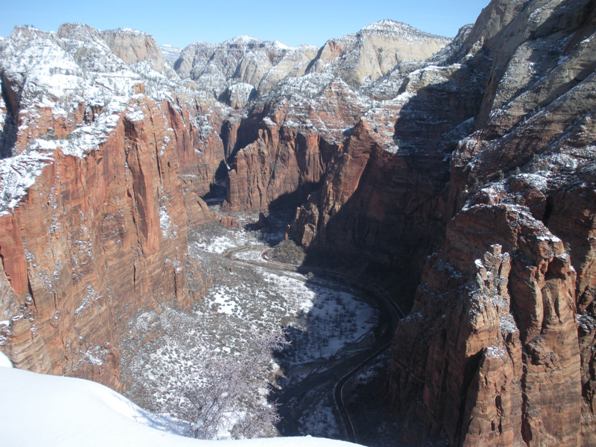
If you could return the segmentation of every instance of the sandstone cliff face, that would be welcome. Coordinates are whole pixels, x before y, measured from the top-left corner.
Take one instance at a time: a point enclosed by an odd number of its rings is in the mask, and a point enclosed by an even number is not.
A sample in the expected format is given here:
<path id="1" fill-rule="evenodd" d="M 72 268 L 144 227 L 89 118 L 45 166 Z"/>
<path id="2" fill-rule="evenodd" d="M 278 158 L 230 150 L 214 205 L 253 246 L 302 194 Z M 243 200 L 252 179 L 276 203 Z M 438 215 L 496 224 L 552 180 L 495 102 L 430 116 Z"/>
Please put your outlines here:
<path id="1" fill-rule="evenodd" d="M 259 210 L 266 211 L 275 200 L 291 194 L 305 196 L 317 185 L 326 169 L 328 163 L 337 148 L 327 143 L 315 132 L 302 132 L 296 129 L 284 127 L 280 128 L 272 121 L 267 121 L 268 125 L 258 131 L 257 140 L 244 148 L 236 155 L 232 169 L 228 174 L 228 186 L 225 206 L 232 210 Z"/>
<path id="2" fill-rule="evenodd" d="M 172 143 L 161 151 L 154 143 L 162 140 L 169 126 L 163 105 L 147 103 L 143 108 L 149 118 L 137 122 L 122 117 L 104 144 L 83 158 L 63 155 L 58 147 L 52 161 L 45 166 L 20 207 L 0 217 L 0 253 L 3 263 L 3 286 L 2 313 L 8 320 L 4 327 L 4 350 L 18 367 L 38 371 L 86 377 L 118 387 L 118 347 L 120 338 L 127 330 L 127 323 L 139 309 L 155 308 L 168 303 L 186 307 L 202 293 L 201 288 L 189 283 L 190 271 L 200 286 L 200 270 L 191 266 L 186 255 L 186 236 L 189 223 L 196 224 L 209 218 L 209 213 L 198 197 L 182 194 L 178 152 L 189 149 L 174 144 L 174 139 L 189 138 L 188 134 L 172 132 Z"/>
<path id="3" fill-rule="evenodd" d="M 294 193 L 298 196 L 304 196 L 317 185 L 328 168 L 329 162 L 342 143 L 344 130 L 352 126 L 368 106 L 368 101 L 352 90 L 342 81 L 330 77 L 322 78 L 318 75 L 308 75 L 300 79 L 283 82 L 270 94 L 259 100 L 253 107 L 249 118 L 239 125 L 233 127 L 236 139 L 230 152 L 231 159 L 227 182 L 226 207 L 236 210 L 266 210 L 270 204 L 286 195 Z"/>
<path id="4" fill-rule="evenodd" d="M 410 424 L 433 437 L 446 437 L 452 444 L 471 445 L 578 445 L 581 438 L 580 428 L 581 406 L 580 359 L 575 316 L 575 289 L 576 275 L 562 241 L 551 233 L 543 224 L 519 209 L 506 206 L 477 205 L 459 214 L 448 226 L 446 240 L 440 252 L 429 260 L 410 315 L 399 324 L 394 343 L 394 385 L 397 389 L 398 405 Z M 487 247 L 487 232 L 494 245 Z"/>
<path id="5" fill-rule="evenodd" d="M 209 161 L 202 158 L 214 126 L 218 126 L 217 108 L 211 109 L 211 118 L 201 113 L 204 102 L 185 91 L 167 90 L 167 95 L 178 95 L 176 103 L 153 93 L 169 86 L 166 78 L 149 79 L 129 68 L 109 50 L 92 28 L 64 27 L 55 35 L 27 28 L 15 31 L 2 53 L 3 98 L 15 120 L 15 146 L 0 163 L 0 316 L 0 345 L 17 367 L 43 372 L 81 376 L 119 388 L 119 344 L 131 318 L 143 309 L 159 309 L 163 306 L 187 307 L 201 296 L 206 283 L 199 267 L 187 255 L 188 228 L 214 218 L 198 194 L 209 187 L 212 174 Z M 18 64 L 27 53 L 32 61 L 27 67 Z M 224 147 L 220 142 L 209 145 L 210 150 Z"/>
<path id="6" fill-rule="evenodd" d="M 124 29 L 118 29 L 114 30 L 101 31 L 101 37 L 107 44 L 115 55 L 128 64 L 134 64 L 143 62 L 147 62 L 154 70 L 164 73 L 169 72 L 173 74 L 173 72 L 167 64 L 155 40 L 149 35 L 139 31 Z"/>
<path id="7" fill-rule="evenodd" d="M 449 173 L 448 153 L 460 136 L 470 128 L 481 98 L 480 80 L 484 77 L 474 75 L 470 67 L 455 64 L 441 67 L 431 65 L 413 71 L 406 77 L 400 94 L 367 112 L 351 132 L 340 155 L 333 162 L 319 192 L 312 195 L 307 204 L 298 209 L 296 220 L 292 225 L 289 236 L 314 251 L 331 250 L 348 258 L 364 253 L 367 261 L 401 273 L 394 282 L 400 285 L 402 304 L 407 308 L 419 278 L 424 257 L 442 240 L 444 225 L 450 214 L 445 202 L 446 183 Z"/>
<path id="8" fill-rule="evenodd" d="M 375 81 L 388 73 L 398 64 L 403 61 L 413 62 L 426 60 L 446 45 L 450 39 L 422 32 L 408 25 L 391 20 L 382 20 L 364 28 L 354 35 L 328 41 L 320 50 L 309 66 L 307 73 L 330 71 L 339 76 L 350 85 L 357 87 Z"/>

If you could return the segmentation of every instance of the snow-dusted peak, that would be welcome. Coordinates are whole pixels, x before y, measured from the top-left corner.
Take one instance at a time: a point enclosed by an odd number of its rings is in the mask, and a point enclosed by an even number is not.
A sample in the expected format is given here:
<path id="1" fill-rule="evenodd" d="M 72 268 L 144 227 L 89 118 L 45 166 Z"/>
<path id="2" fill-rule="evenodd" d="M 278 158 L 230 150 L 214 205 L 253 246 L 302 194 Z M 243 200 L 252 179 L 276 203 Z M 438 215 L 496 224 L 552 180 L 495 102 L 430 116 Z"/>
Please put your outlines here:
<path id="1" fill-rule="evenodd" d="M 415 30 L 412 26 L 403 22 L 398 21 L 391 19 L 383 19 L 366 26 L 361 30 L 366 31 L 400 31 L 404 29 Z"/>
<path id="2" fill-rule="evenodd" d="M 195 81 L 199 89 L 208 92 L 217 98 L 232 84 L 241 83 L 250 84 L 260 91 L 262 83 L 264 89 L 268 90 L 280 80 L 289 75 L 302 75 L 313 56 L 309 48 L 292 48 L 280 42 L 260 40 L 250 36 L 240 36 L 223 42 L 214 44 L 198 42 L 190 45 L 183 49 L 175 63 L 174 68 L 181 78 L 189 78 Z"/>
<path id="3" fill-rule="evenodd" d="M 213 46 L 220 47 L 231 47 L 229 46 L 236 47 L 234 46 L 253 48 L 262 48 L 281 51 L 283 52 L 288 51 L 295 50 L 296 48 L 287 45 L 282 42 L 275 40 L 276 41 L 263 40 L 252 36 L 246 35 L 241 35 L 225 41 L 220 44 L 212 44 Z"/>
<path id="4" fill-rule="evenodd" d="M 65 38 L 73 38 L 85 40 L 99 38 L 99 31 L 91 26 L 85 24 L 71 23 L 66 23 L 61 25 L 58 29 L 56 33 L 58 37 Z"/>
<path id="5" fill-rule="evenodd" d="M 10 112 L 0 100 L 0 122 L 6 122 L 7 113 L 18 115 L 18 128 L 13 131 L 20 137 L 1 150 L 11 157 L 0 160 L 0 213 L 8 212 L 17 206 L 46 165 L 51 163 L 57 150 L 67 155 L 83 157 L 89 152 L 99 148 L 116 126 L 122 113 L 140 91 L 158 101 L 186 90 L 154 69 L 151 58 L 143 59 L 144 53 L 135 53 L 131 63 L 127 63 L 115 54 L 99 31 L 87 25 L 65 23 L 55 32 L 46 32 L 30 27 L 17 27 L 0 47 L 0 72 L 2 76 L 2 88 L 10 101 Z M 67 137 L 57 138 L 52 125 L 68 127 Z M 146 39 L 150 37 L 134 34 L 135 38 Z M 132 40 L 131 47 L 139 43 Z M 81 110 L 85 110 L 85 116 L 81 117 Z"/>
<path id="6" fill-rule="evenodd" d="M 282 42 L 276 40 L 274 41 L 273 42 L 273 46 L 282 50 L 293 50 L 296 48 L 287 45 Z"/>
<path id="7" fill-rule="evenodd" d="M 394 70 L 398 64 L 424 61 L 441 49 L 449 42 L 448 38 L 436 36 L 421 31 L 409 25 L 392 20 L 382 20 L 366 27 L 354 34 L 327 41 L 319 51 L 317 56 L 309 66 L 308 72 L 330 71 L 356 88 L 366 87 Z"/>
<path id="8" fill-rule="evenodd" d="M 9 38 L 31 38 L 47 36 L 50 33 L 41 30 L 31 25 L 21 25 L 19 26 L 15 26 Z"/>
<path id="9" fill-rule="evenodd" d="M 260 42 L 260 39 L 258 39 L 252 36 L 246 35 L 240 35 L 226 41 L 223 43 L 232 44 L 244 44 L 244 45 L 253 43 Z"/>
<path id="10" fill-rule="evenodd" d="M 116 34 L 125 34 L 139 36 L 149 36 L 149 34 L 139 30 L 125 27 L 126 28 L 119 28 L 107 30 L 102 31 L 104 32 L 108 32 Z"/>
<path id="11" fill-rule="evenodd" d="M 62 48 L 53 33 L 47 33 L 29 28 L 15 28 L 3 49 L 0 61 L 0 71 L 4 72 L 5 76 L 20 84 L 21 102 L 24 106 L 34 105 L 35 102 L 52 104 L 59 99 L 68 95 L 79 88 L 79 81 L 82 74 L 80 68 L 71 55 Z"/>
<path id="12" fill-rule="evenodd" d="M 407 40 L 413 40 L 429 38 L 436 39 L 444 39 L 446 42 L 450 40 L 449 38 L 431 34 L 420 30 L 408 24 L 390 19 L 384 19 L 364 27 L 359 33 L 375 33 L 390 34 L 395 37 L 401 38 Z"/>

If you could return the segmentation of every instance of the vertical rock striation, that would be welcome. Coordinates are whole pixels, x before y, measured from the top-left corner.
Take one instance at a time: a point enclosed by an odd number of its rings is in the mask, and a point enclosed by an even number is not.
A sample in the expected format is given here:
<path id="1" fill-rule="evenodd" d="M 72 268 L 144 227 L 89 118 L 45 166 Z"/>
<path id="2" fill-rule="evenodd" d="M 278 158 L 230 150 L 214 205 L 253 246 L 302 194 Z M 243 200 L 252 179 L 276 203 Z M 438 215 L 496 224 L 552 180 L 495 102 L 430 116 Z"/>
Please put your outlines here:
<path id="1" fill-rule="evenodd" d="M 171 143 L 164 148 L 158 147 L 170 126 L 167 105 L 148 102 L 142 105 L 145 119 L 132 120 L 123 115 L 104 143 L 82 158 L 62 154 L 57 148 L 53 160 L 45 166 L 21 204 L 13 211 L 0 216 L 0 255 L 2 259 L 2 314 L 10 316 L 3 326 L 4 349 L 18 367 L 49 373 L 82 376 L 118 388 L 119 342 L 131 318 L 141 309 L 156 309 L 168 304 L 186 308 L 202 294 L 201 270 L 187 256 L 187 229 L 210 218 L 210 214 L 199 197 L 184 189 L 180 174 L 180 152 L 189 149 L 175 144 L 176 140 L 191 140 L 187 129 L 170 132 Z"/>
<path id="2" fill-rule="evenodd" d="M 166 78 L 137 65 L 127 65 L 112 52 L 95 29 L 69 24 L 54 34 L 27 28 L 17 29 L 4 45 L 0 74 L 3 81 L 3 98 L 9 101 L 16 132 L 10 154 L 0 162 L 0 345 L 17 367 L 43 372 L 87 377 L 116 388 L 120 387 L 118 347 L 132 317 L 145 308 L 158 310 L 169 305 L 186 308 L 203 293 L 205 281 L 200 266 L 187 255 L 188 229 L 213 218 L 199 194 L 208 188 L 214 171 L 200 153 L 211 132 L 209 117 L 201 114 L 202 100 L 174 87 Z M 24 57 L 31 61 L 27 66 L 22 63 Z"/>

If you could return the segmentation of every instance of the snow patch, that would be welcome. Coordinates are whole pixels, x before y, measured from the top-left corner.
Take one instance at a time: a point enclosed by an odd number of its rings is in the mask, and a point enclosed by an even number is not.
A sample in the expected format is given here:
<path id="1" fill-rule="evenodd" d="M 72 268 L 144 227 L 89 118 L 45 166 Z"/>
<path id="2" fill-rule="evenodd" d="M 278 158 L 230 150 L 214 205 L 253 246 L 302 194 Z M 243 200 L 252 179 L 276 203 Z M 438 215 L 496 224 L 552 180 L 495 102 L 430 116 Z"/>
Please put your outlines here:
<path id="1" fill-rule="evenodd" d="M 6 214 L 13 210 L 26 195 L 29 188 L 35 183 L 36 179 L 47 165 L 53 161 L 53 157 L 51 153 L 43 151 L 32 150 L 13 157 L 0 160 L 0 215 Z"/>
<path id="2" fill-rule="evenodd" d="M 486 357 L 489 358 L 504 358 L 506 354 L 506 352 L 502 347 L 498 346 L 490 346 L 486 348 Z"/>
<path id="3" fill-rule="evenodd" d="M 174 434 L 182 431 L 181 423 L 172 419 L 155 415 L 143 410 L 121 395 L 100 384 L 81 379 L 43 375 L 3 366 L 0 370 L 0 418 L 3 427 L 2 440 L 4 445 L 18 445 L 22 447 L 38 447 L 42 445 L 59 445 L 63 447 L 78 447 L 82 445 L 93 447 L 109 446 L 116 447 L 140 446 L 149 447 L 192 447 L 210 446 L 217 447 L 316 447 L 341 447 L 355 445 L 346 442 L 307 437 L 258 439 L 233 441 L 206 441 L 188 438 Z M 6 366 L 6 357 L 0 353 L 0 364 Z M 35 430 L 31 430 L 30 420 L 36 420 Z"/>
<path id="4" fill-rule="evenodd" d="M 164 239 L 172 239 L 177 236 L 177 232 L 175 227 L 172 223 L 166 207 L 163 204 L 160 208 L 159 213 L 160 228 Z"/>
<path id="5" fill-rule="evenodd" d="M 101 366 L 104 364 L 106 356 L 109 354 L 109 351 L 105 348 L 101 346 L 94 346 L 83 353 L 84 359 L 90 364 L 96 366 Z"/>
<path id="6" fill-rule="evenodd" d="M 126 119 L 132 122 L 138 122 L 144 120 L 144 115 L 141 109 L 128 108 L 126 115 Z"/>

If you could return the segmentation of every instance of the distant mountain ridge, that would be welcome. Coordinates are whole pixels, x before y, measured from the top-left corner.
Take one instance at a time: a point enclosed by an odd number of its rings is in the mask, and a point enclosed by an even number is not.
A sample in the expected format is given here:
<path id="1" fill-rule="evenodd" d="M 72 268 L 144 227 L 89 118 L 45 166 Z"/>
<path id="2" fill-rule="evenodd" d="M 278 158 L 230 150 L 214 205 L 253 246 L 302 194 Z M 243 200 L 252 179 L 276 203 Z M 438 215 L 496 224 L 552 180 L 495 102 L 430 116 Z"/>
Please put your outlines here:
<path id="1" fill-rule="evenodd" d="M 427 58 L 445 46 L 450 39 L 423 32 L 403 23 L 391 20 L 382 20 L 366 27 L 356 33 L 328 41 L 320 49 L 310 46 L 289 47 L 276 41 L 264 41 L 248 36 L 241 36 L 218 44 L 194 43 L 183 49 L 178 60 L 174 64 L 174 68 L 182 78 L 191 78 L 218 97 L 233 83 L 246 83 L 252 85 L 259 94 L 266 94 L 279 82 L 290 77 L 299 77 L 306 74 L 328 72 L 341 78 L 356 89 L 364 83 L 374 81 L 388 73 L 399 61 L 419 61 Z"/>

